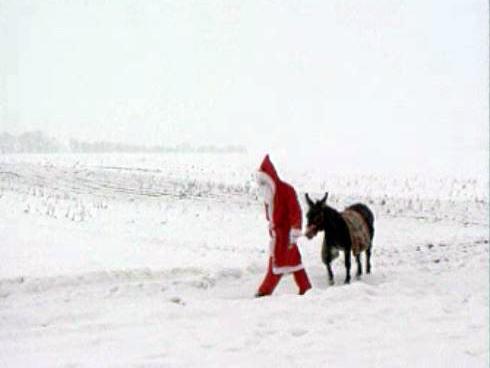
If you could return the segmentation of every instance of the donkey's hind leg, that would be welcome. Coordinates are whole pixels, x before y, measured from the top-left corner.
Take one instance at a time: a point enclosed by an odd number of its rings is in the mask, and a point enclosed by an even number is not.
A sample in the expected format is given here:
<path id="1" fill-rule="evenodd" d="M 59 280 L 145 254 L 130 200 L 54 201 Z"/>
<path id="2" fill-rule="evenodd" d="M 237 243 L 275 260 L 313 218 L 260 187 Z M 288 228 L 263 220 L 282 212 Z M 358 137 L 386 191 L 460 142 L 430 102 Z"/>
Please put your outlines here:
<path id="1" fill-rule="evenodd" d="M 326 266 L 327 270 L 328 277 L 328 281 L 329 285 L 334 285 L 334 275 L 331 267 L 331 263 L 333 259 L 332 255 L 333 255 L 332 251 L 333 251 L 332 247 L 330 247 L 327 243 L 325 238 L 324 238 L 322 246 L 322 253 L 321 251 L 322 260 Z"/>
<path id="2" fill-rule="evenodd" d="M 370 260 L 371 256 L 371 247 L 369 247 L 366 251 L 366 273 L 369 274 L 371 273 L 371 264 Z"/>
<path id="3" fill-rule="evenodd" d="M 360 254 L 356 255 L 357 270 L 356 277 L 358 279 L 360 279 L 362 274 L 362 266 L 360 258 Z"/>
<path id="4" fill-rule="evenodd" d="M 334 275 L 331 267 L 332 257 L 332 249 L 329 247 L 325 245 L 322 251 L 323 261 L 325 264 L 327 269 L 328 281 L 329 285 L 334 285 Z"/>
<path id="5" fill-rule="evenodd" d="M 331 261 L 329 260 L 326 265 L 327 269 L 328 277 L 328 281 L 329 285 L 334 285 L 334 275 L 331 266 Z"/>

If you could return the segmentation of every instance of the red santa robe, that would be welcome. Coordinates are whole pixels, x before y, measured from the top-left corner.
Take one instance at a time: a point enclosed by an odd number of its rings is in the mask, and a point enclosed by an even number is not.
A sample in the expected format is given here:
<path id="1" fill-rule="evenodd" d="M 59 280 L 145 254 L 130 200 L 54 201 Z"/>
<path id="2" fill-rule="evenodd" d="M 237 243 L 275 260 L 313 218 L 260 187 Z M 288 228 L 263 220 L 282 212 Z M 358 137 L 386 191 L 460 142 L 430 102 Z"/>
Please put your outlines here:
<path id="1" fill-rule="evenodd" d="M 270 261 L 268 273 L 258 293 L 265 295 L 271 293 L 279 280 L 281 275 L 288 273 L 293 273 L 296 281 L 300 289 L 300 294 L 302 294 L 311 287 L 303 266 L 300 253 L 297 246 L 297 240 L 302 234 L 302 212 L 294 188 L 280 179 L 268 155 L 264 159 L 258 172 L 257 180 L 268 185 L 271 190 L 271 196 L 266 202 L 266 216 L 269 223 L 269 233 L 271 237 L 270 244 Z"/>

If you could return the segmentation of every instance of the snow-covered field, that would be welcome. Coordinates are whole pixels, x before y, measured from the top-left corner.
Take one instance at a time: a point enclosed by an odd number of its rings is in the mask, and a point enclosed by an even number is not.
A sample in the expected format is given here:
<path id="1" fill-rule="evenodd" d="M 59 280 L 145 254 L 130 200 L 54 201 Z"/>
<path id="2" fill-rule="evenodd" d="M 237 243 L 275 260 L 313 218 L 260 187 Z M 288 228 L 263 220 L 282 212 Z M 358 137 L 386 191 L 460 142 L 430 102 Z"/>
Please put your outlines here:
<path id="1" fill-rule="evenodd" d="M 300 241 L 303 259 L 315 289 L 300 298 L 291 277 L 285 277 L 273 297 L 257 299 L 252 298 L 264 274 L 267 258 L 267 224 L 253 184 L 253 173 L 262 158 L 251 155 L 63 155 L 0 155 L 0 367 L 356 367 L 489 367 L 489 257 L 488 178 L 485 172 L 475 175 L 420 173 L 391 175 L 318 169 L 314 171 L 278 163 L 279 173 L 302 193 L 307 191 L 318 197 L 327 189 L 330 193 L 330 204 L 339 209 L 355 200 L 370 204 L 376 215 L 372 274 L 345 286 L 341 283 L 344 275 L 343 261 L 335 262 L 336 286 L 327 287 L 325 269 L 320 260 L 320 238 Z"/>

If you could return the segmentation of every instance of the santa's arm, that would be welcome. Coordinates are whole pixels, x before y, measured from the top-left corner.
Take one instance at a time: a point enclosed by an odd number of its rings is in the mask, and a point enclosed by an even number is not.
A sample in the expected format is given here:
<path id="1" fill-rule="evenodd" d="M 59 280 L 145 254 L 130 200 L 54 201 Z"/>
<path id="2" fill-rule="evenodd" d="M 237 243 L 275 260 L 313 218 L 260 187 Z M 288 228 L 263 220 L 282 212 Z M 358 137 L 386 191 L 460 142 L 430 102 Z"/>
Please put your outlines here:
<path id="1" fill-rule="evenodd" d="M 298 201 L 296 193 L 293 189 L 289 198 L 288 209 L 289 223 L 291 227 L 289 238 L 290 244 L 297 244 L 298 239 L 302 236 L 302 214 L 300 205 Z"/>

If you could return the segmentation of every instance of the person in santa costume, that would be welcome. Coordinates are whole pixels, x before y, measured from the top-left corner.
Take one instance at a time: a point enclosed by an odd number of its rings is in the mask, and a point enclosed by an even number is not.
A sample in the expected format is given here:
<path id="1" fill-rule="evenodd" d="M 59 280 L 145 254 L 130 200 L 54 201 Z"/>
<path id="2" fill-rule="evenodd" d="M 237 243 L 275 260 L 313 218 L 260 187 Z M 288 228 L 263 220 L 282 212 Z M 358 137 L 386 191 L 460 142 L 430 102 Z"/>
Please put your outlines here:
<path id="1" fill-rule="evenodd" d="M 297 241 L 302 235 L 302 212 L 294 188 L 280 179 L 268 155 L 266 155 L 257 174 L 257 181 L 259 192 L 264 199 L 267 219 L 269 223 L 270 247 L 268 269 L 266 275 L 255 296 L 258 297 L 271 295 L 283 275 L 292 273 L 295 281 L 299 288 L 299 294 L 302 295 L 312 287 L 305 271 L 297 245 Z"/>

